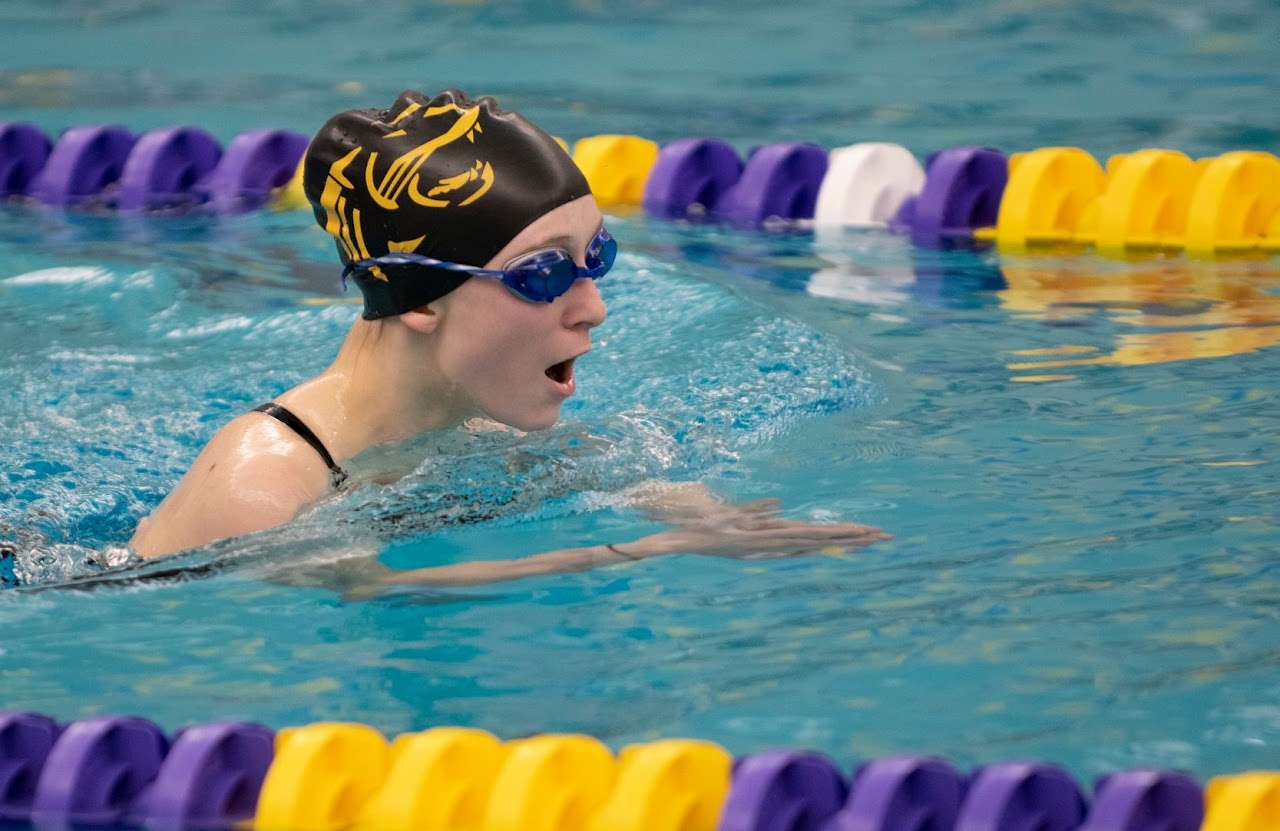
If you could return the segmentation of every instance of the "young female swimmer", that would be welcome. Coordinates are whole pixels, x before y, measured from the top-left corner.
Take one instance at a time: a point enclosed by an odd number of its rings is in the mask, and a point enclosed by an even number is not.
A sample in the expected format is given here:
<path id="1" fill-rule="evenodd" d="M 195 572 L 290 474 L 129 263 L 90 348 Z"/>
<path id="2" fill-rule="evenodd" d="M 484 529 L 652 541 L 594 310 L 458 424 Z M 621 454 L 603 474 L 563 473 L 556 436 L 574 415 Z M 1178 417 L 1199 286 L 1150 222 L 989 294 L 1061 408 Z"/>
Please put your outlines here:
<path id="1" fill-rule="evenodd" d="M 334 236 L 345 273 L 363 291 L 364 309 L 328 369 L 221 428 L 167 498 L 139 526 L 129 546 L 141 556 L 154 557 L 286 523 L 347 478 L 340 464 L 371 448 L 458 425 L 478 415 L 524 431 L 549 428 L 557 421 L 562 403 L 575 392 L 574 363 L 591 347 L 591 330 L 605 321 L 606 310 L 595 281 L 610 269 L 617 249 L 582 173 L 555 140 L 517 113 L 501 111 L 490 97 L 473 101 L 458 90 L 447 90 L 431 99 L 406 90 L 387 111 L 353 110 L 332 117 L 310 143 L 304 165 L 304 189 L 323 228 Z M 875 528 L 854 524 L 814 524 L 778 519 L 774 500 L 735 506 L 723 505 L 704 491 L 685 489 L 674 500 L 650 497 L 646 507 L 674 523 L 674 528 L 629 542 L 555 551 L 516 560 L 479 562 L 403 571 L 373 565 L 362 575 L 381 584 L 469 585 L 584 569 L 678 552 L 734 557 L 792 556 L 831 548 L 859 547 L 889 538 Z"/>

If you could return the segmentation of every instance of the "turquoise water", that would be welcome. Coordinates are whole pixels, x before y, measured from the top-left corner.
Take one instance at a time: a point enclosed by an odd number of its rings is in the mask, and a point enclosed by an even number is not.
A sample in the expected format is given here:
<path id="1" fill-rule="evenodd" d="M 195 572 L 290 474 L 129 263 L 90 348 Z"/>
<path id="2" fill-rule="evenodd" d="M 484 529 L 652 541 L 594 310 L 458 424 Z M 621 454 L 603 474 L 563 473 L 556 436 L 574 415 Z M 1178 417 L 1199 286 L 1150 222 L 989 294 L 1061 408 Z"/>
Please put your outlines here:
<path id="1" fill-rule="evenodd" d="M 254 719 L 276 727 L 324 719 L 356 719 L 391 733 L 445 724 L 479 725 L 506 737 L 545 731 L 588 731 L 614 746 L 664 736 L 704 736 L 742 754 L 781 745 L 823 749 L 843 762 L 897 752 L 934 752 L 964 765 L 1024 756 L 1058 760 L 1083 776 L 1138 765 L 1178 766 L 1202 775 L 1275 765 L 1280 733 L 1280 588 L 1275 525 L 1280 266 L 1276 260 L 1217 264 L 919 251 L 889 234 L 756 234 L 671 225 L 616 211 L 609 221 L 625 252 L 601 287 L 611 310 L 560 426 L 533 436 L 451 434 L 428 437 L 397 484 L 366 487 L 288 527 L 155 564 L 151 581 L 104 577 L 102 568 L 220 424 L 324 367 L 357 311 L 336 292 L 331 243 L 304 214 L 132 221 L 0 208 L 0 435 L 0 537 L 18 550 L 0 576 L 24 587 L 0 592 L 0 705 L 71 718 L 110 711 L 148 715 L 168 728 L 220 718 Z M 804 12 L 768 4 L 363 4 L 334 2 L 232 4 L 226 12 L 155 2 L 8 4 L 0 18 L 12 42 L 0 67 L 3 114 L 49 128 L 109 119 L 135 129 L 195 122 L 227 140 L 242 128 L 276 126 L 309 131 L 336 108 L 387 104 L 401 87 L 452 84 L 499 95 L 568 138 L 607 132 L 725 136 L 743 148 L 765 140 L 896 140 L 921 153 L 964 142 L 1015 150 L 1062 142 L 1103 154 L 1159 144 L 1199 155 L 1251 147 L 1277 151 L 1280 12 L 1261 0 L 1200 9 L 1152 3 L 819 4 Z M 857 555 L 747 564 L 687 555 L 591 572 L 467 590 L 422 590 L 364 604 L 280 581 L 351 549 L 375 550 L 396 567 L 503 557 L 635 537 L 656 528 L 625 503 L 625 488 L 648 479 L 703 480 L 731 499 L 782 498 L 787 517 L 876 523 L 896 538 Z"/>

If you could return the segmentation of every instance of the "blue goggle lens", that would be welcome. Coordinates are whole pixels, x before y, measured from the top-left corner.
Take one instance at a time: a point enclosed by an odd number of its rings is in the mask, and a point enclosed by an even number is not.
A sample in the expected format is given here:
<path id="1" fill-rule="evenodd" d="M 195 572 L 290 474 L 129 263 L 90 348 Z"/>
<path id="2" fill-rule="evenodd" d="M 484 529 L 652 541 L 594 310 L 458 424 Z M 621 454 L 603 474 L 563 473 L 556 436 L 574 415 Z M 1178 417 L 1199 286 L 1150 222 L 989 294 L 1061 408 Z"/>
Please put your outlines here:
<path id="1" fill-rule="evenodd" d="M 568 291 L 576 280 L 582 278 L 596 280 L 610 270 L 616 257 L 618 243 L 603 228 L 593 239 L 586 252 L 586 268 L 579 268 L 567 252 L 560 250 L 551 250 L 535 252 L 514 262 L 501 272 L 501 280 L 506 286 L 526 300 L 534 302 L 551 302 Z"/>

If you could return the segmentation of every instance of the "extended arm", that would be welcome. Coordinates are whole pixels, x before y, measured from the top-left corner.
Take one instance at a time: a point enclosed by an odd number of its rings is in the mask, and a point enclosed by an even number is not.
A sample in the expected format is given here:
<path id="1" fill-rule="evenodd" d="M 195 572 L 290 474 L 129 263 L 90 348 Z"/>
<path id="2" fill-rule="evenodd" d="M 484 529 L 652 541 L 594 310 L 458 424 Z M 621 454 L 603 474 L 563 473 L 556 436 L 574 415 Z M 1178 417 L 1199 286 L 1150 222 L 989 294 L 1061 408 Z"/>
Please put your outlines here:
<path id="1" fill-rule="evenodd" d="M 343 592 L 350 600 L 376 596 L 388 587 L 410 585 L 449 587 L 484 585 L 537 576 L 581 571 L 675 553 L 690 553 L 738 559 L 768 559 L 822 553 L 840 553 L 892 538 L 877 528 L 853 523 L 817 524 L 777 518 L 778 501 L 763 500 L 740 505 L 708 504 L 695 516 L 687 512 L 674 528 L 625 543 L 556 550 L 523 558 L 470 562 L 408 570 L 393 570 L 370 557 L 344 561 L 325 570 L 320 582 Z"/>

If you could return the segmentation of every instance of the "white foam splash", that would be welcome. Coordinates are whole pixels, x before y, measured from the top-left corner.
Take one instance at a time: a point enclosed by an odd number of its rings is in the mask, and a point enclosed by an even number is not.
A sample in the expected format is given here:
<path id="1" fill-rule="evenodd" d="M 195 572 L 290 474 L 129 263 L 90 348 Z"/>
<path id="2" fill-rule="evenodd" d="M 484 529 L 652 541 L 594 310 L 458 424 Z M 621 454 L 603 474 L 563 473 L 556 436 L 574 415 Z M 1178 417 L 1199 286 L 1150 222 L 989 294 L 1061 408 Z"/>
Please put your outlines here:
<path id="1" fill-rule="evenodd" d="M 111 272 L 97 266 L 67 266 L 42 269 L 13 276 L 5 279 L 5 284 L 11 286 L 70 285 L 97 286 L 109 284 L 113 279 Z"/>

